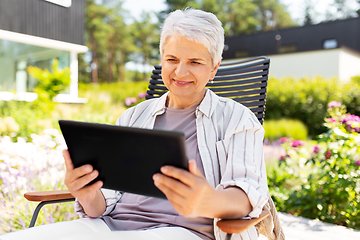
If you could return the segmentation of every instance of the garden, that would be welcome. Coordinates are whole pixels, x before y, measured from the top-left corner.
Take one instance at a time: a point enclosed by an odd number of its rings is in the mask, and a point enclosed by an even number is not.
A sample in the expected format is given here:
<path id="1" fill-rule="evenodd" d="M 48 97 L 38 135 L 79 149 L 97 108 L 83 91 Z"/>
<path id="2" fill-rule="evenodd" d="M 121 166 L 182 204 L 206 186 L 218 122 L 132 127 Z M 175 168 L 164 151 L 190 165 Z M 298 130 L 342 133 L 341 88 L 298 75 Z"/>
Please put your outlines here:
<path id="1" fill-rule="evenodd" d="M 291 78 L 269 80 L 264 128 L 266 132 L 264 143 L 270 193 L 279 211 L 332 223 L 360 230 L 360 143 L 360 77 L 355 77 L 348 83 L 340 83 L 336 80 L 318 77 L 314 79 L 305 78 L 296 80 Z M 65 172 L 61 151 L 66 147 L 57 124 L 58 119 L 66 119 L 113 124 L 125 109 L 145 100 L 145 94 L 148 82 L 140 81 L 136 82 L 127 81 L 119 83 L 79 84 L 79 97 L 87 98 L 88 102 L 84 104 L 57 104 L 50 100 L 62 89 L 51 88 L 57 84 L 49 82 L 38 89 L 39 99 L 33 102 L 11 101 L 0 101 L 0 233 L 19 230 L 27 227 L 36 204 L 27 202 L 23 196 L 24 192 L 60 189 L 65 189 L 63 180 Z M 73 219 L 77 219 L 71 202 L 55 205 L 45 206 L 39 215 L 37 225 Z"/>

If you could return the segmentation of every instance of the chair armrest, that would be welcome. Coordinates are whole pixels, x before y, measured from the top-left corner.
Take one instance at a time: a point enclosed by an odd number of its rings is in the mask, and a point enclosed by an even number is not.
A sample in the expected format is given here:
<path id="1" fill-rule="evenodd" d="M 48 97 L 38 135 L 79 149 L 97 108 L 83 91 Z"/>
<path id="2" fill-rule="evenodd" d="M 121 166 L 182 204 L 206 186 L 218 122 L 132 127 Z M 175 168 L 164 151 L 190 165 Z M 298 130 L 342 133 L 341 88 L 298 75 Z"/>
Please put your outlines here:
<path id="1" fill-rule="evenodd" d="M 55 190 L 57 191 L 53 191 L 33 192 L 28 192 L 24 194 L 24 196 L 28 201 L 32 201 L 39 202 L 46 201 L 61 200 L 72 199 L 74 198 L 71 193 L 67 190 Z"/>
<path id="2" fill-rule="evenodd" d="M 271 214 L 267 211 L 265 210 L 264 209 L 258 218 L 246 219 L 234 219 L 228 220 L 224 219 L 217 222 L 217 226 L 224 232 L 231 234 L 236 233 L 240 233 L 253 226 L 264 219 L 265 218 Z"/>

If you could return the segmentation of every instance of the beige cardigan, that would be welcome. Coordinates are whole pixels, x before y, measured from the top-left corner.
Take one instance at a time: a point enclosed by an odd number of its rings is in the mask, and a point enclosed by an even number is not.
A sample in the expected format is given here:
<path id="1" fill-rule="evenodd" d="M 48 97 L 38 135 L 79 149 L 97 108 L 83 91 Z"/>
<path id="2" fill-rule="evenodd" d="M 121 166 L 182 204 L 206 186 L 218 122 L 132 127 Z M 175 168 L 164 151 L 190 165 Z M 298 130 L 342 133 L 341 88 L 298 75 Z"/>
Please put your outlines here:
<path id="1" fill-rule="evenodd" d="M 283 230 L 280 225 L 279 219 L 277 213 L 273 200 L 272 200 L 270 196 L 269 198 L 263 209 L 268 211 L 270 214 L 270 216 L 261 221 L 255 226 L 258 234 L 259 235 L 260 233 L 265 236 L 270 240 L 285 240 L 285 236 Z"/>

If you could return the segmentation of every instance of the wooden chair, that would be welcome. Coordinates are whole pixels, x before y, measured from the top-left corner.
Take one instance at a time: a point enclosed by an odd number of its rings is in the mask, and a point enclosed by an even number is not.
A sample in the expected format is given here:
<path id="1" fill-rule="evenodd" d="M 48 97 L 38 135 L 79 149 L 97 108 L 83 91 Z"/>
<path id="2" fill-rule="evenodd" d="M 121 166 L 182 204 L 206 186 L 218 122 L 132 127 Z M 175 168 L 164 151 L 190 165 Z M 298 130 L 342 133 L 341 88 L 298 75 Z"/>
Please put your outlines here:
<path id="1" fill-rule="evenodd" d="M 255 114 L 260 122 L 263 123 L 265 108 L 267 84 L 270 60 L 266 57 L 262 56 L 241 61 L 225 63 L 221 64 L 213 82 L 209 82 L 206 87 L 210 89 L 220 96 L 231 98 L 251 109 Z M 27 200 L 40 202 L 35 210 L 29 227 L 34 227 L 39 211 L 43 205 L 61 202 L 74 201 L 74 198 L 68 190 L 58 190 L 60 191 L 36 192 L 25 193 L 24 195 Z M 228 233 L 227 239 L 230 239 L 231 234 L 241 232 L 256 224 L 271 214 L 267 211 L 263 211 L 259 217 L 260 218 L 233 220 L 222 220 L 217 223 L 218 227 L 223 231 Z M 146 99 L 159 97 L 168 91 L 161 78 L 161 65 L 155 65 L 148 89 Z"/>

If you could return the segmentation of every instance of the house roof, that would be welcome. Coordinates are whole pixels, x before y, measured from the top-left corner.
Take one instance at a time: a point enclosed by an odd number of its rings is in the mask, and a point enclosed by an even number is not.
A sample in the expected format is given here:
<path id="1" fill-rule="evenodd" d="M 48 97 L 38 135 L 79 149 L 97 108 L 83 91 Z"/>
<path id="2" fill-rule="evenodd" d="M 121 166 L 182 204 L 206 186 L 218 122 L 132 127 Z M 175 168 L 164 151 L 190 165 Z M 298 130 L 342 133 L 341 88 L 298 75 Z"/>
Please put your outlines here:
<path id="1" fill-rule="evenodd" d="M 226 49 L 223 54 L 223 59 L 229 59 L 265 55 L 271 55 L 283 53 L 310 51 L 331 48 L 345 47 L 356 52 L 360 52 L 360 17 L 341 20 L 331 21 L 313 25 L 308 25 L 300 27 L 295 27 L 287 28 L 264 32 L 261 32 L 249 35 L 241 35 L 225 38 Z"/>

